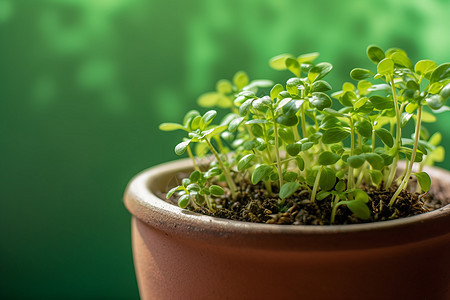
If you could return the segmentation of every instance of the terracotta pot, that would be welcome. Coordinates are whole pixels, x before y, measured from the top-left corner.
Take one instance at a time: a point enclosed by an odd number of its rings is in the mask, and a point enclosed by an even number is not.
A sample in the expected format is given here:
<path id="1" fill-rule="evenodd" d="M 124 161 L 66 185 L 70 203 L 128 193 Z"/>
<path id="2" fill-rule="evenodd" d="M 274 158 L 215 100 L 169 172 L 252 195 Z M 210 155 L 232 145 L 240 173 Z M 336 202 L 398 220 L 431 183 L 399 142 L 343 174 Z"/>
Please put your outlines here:
<path id="1" fill-rule="evenodd" d="M 412 217 L 396 220 L 367 224 L 324 226 L 291 226 L 248 223 L 208 217 L 181 209 L 158 198 L 154 192 L 167 190 L 169 182 L 177 173 L 191 168 L 190 160 L 181 160 L 154 167 L 139 174 L 130 182 L 125 195 L 125 205 L 132 214 L 132 237 L 134 261 L 140 294 L 143 299 L 335 299 L 450 299 L 450 204 L 435 211 Z M 439 168 L 428 168 L 433 181 L 432 188 L 450 191 L 450 173 Z"/>

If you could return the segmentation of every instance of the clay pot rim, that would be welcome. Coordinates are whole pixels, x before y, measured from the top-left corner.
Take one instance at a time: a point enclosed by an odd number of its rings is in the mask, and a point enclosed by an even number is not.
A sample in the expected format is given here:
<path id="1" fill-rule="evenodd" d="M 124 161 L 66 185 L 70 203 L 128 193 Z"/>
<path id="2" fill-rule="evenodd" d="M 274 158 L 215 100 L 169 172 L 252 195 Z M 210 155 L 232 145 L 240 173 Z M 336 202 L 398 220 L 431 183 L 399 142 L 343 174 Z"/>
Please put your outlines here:
<path id="1" fill-rule="evenodd" d="M 258 247 L 281 247 L 280 243 L 297 244 L 292 247 L 308 250 L 323 250 L 341 248 L 349 249 L 386 246 L 389 242 L 375 238 L 380 235 L 387 235 L 393 238 L 397 237 L 397 244 L 416 242 L 444 235 L 449 235 L 450 221 L 450 204 L 436 210 L 407 218 L 372 223 L 339 225 L 284 225 L 253 223 L 230 220 L 207 216 L 185 210 L 166 202 L 155 195 L 154 192 L 161 183 L 168 182 L 167 178 L 177 173 L 192 169 L 192 162 L 188 158 L 158 165 L 143 171 L 135 176 L 128 185 L 124 197 L 125 206 L 134 216 L 150 225 L 166 233 L 186 238 L 214 240 L 214 243 L 223 243 L 229 245 L 252 245 Z M 450 172 L 436 167 L 429 167 L 424 169 L 433 177 L 450 186 Z M 323 245 L 316 243 L 316 239 L 330 238 L 330 245 Z M 310 243 L 307 245 L 297 245 L 300 240 Z M 275 237 L 275 244 L 270 241 Z"/>

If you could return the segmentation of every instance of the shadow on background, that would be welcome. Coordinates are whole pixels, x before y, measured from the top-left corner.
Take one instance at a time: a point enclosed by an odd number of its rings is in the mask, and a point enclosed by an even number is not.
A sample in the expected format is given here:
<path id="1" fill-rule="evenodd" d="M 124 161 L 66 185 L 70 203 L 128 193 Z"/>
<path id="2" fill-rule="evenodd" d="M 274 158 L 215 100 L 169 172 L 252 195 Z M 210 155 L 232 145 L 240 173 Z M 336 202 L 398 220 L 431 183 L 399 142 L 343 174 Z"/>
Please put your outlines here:
<path id="1" fill-rule="evenodd" d="M 443 0 L 356 1 L 230 0 L 217 1 L 81 0 L 0 0 L 0 188 L 1 198 L 0 221 L 0 298 L 54 299 L 138 299 L 131 252 L 130 218 L 121 201 L 122 194 L 129 179 L 144 168 L 176 158 L 172 150 L 180 136 L 159 132 L 156 125 L 164 121 L 179 121 L 186 110 L 194 106 L 199 94 L 213 89 L 217 79 L 229 78 L 240 69 L 246 70 L 252 79 L 269 77 L 284 80 L 289 75 L 270 70 L 267 63 L 270 57 L 285 52 L 296 54 L 317 51 L 322 52 L 319 61 L 329 61 L 335 66 L 329 78 L 335 90 L 339 89 L 353 67 L 374 67 L 365 56 L 366 45 L 376 44 L 384 48 L 399 47 L 407 50 L 413 62 L 426 57 L 441 63 L 449 60 L 450 2 Z M 444 137 L 443 143 L 449 150 L 450 142 L 448 131 L 450 120 L 447 114 L 430 127 L 430 131 L 440 130 Z M 449 160 L 439 166 L 450 168 Z"/>

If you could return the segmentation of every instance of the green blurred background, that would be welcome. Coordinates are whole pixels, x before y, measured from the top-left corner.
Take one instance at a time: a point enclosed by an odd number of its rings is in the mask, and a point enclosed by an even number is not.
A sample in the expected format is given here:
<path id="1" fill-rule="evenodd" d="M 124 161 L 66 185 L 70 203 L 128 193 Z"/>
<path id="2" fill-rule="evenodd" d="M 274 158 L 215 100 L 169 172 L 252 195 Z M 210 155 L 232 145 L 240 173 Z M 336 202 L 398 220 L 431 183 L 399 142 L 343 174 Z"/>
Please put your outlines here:
<path id="1" fill-rule="evenodd" d="M 366 45 L 376 44 L 384 48 L 397 47 L 406 49 L 413 61 L 427 57 L 441 63 L 449 60 L 450 40 L 450 2 L 446 0 L 393 0 L 375 1 L 351 0 L 332 1 L 256 0 L 193 1 L 171 0 L 164 1 L 144 0 L 0 0 L 0 188 L 1 198 L 0 221 L 0 299 L 138 299 L 130 243 L 130 216 L 120 200 L 128 181 L 134 174 L 150 166 L 177 158 L 172 149 L 180 135 L 158 132 L 157 125 L 164 121 L 179 121 L 186 110 L 194 106 L 199 95 L 213 89 L 218 79 L 229 78 L 240 69 L 246 70 L 252 79 L 271 77 L 283 81 L 289 74 L 270 70 L 267 63 L 270 57 L 285 52 L 296 54 L 317 51 L 321 53 L 319 61 L 329 61 L 335 66 L 329 79 L 336 91 L 347 80 L 350 69 L 357 66 L 375 68 L 365 56 Z M 450 119 L 447 113 L 440 115 L 440 122 L 429 126 L 430 131 L 441 130 L 448 149 Z M 447 160 L 439 166 L 450 168 Z"/>

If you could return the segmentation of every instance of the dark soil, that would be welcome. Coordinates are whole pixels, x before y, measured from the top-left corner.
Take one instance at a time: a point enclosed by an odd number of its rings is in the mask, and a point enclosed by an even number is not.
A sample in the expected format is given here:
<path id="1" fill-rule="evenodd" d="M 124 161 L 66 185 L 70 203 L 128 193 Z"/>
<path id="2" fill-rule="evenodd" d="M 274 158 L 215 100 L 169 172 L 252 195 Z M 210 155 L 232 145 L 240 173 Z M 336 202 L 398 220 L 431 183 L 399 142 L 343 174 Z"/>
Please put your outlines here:
<path id="1" fill-rule="evenodd" d="M 212 213 L 205 207 L 195 208 L 191 206 L 190 210 L 203 214 L 216 217 L 249 222 L 258 223 L 296 225 L 330 225 L 332 206 L 329 198 L 311 203 L 309 197 L 309 192 L 305 190 L 299 190 L 282 204 L 279 201 L 277 187 L 273 187 L 272 195 L 270 197 L 263 185 L 253 185 L 245 181 L 240 181 L 238 187 L 239 191 L 235 201 L 227 194 L 219 198 L 215 198 L 216 210 Z M 407 191 L 402 191 L 393 207 L 389 207 L 389 201 L 398 187 L 394 186 L 386 191 L 376 189 L 372 187 L 362 187 L 367 193 L 370 199 L 368 205 L 371 210 L 371 218 L 367 220 L 362 220 L 356 217 L 344 204 L 337 209 L 335 224 L 350 224 L 375 222 L 396 219 L 421 214 L 441 207 L 449 203 L 442 196 L 430 192 L 424 195 Z M 172 197 L 169 201 L 177 206 L 177 197 Z M 161 198 L 165 199 L 165 194 L 161 193 Z"/>

